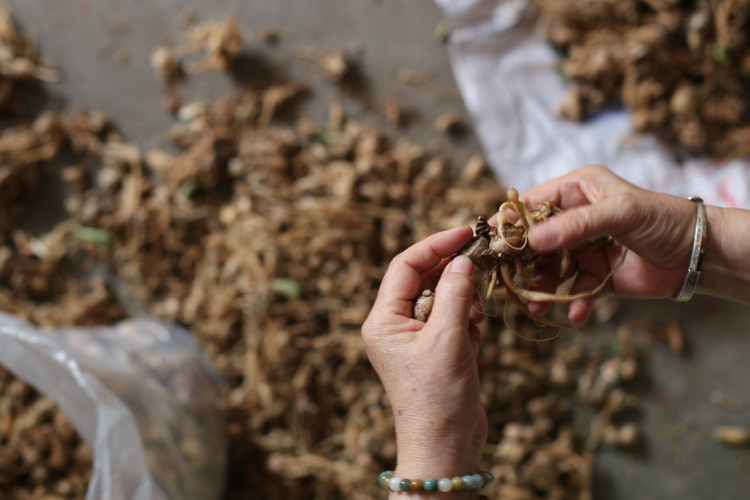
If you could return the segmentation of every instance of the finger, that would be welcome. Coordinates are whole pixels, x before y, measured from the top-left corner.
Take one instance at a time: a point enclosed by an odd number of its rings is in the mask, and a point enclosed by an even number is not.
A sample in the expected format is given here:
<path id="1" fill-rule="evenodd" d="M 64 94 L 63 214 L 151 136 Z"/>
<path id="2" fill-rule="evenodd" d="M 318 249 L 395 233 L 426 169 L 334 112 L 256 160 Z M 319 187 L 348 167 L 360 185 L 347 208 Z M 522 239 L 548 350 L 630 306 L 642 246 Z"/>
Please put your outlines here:
<path id="1" fill-rule="evenodd" d="M 589 319 L 591 307 L 595 299 L 599 297 L 601 293 L 573 301 L 568 306 L 568 318 L 574 323 L 582 323 Z M 593 290 L 601 284 L 601 279 L 587 272 L 581 272 L 578 276 L 571 290 L 571 294 L 573 295 Z"/>
<path id="2" fill-rule="evenodd" d="M 591 305 L 594 300 L 586 298 L 588 299 L 581 299 L 571 302 L 568 306 L 568 316 L 571 322 L 576 323 L 584 323 L 589 319 L 591 312 Z"/>
<path id="3" fill-rule="evenodd" d="M 518 220 L 518 214 L 514 211 L 506 207 L 503 211 L 504 213 L 504 222 L 516 223 Z M 495 227 L 499 227 L 499 220 L 500 212 L 499 210 L 489 218 L 487 222 L 490 226 Z"/>
<path id="4" fill-rule="evenodd" d="M 428 289 L 434 291 L 441 276 L 445 269 L 452 259 L 452 256 L 442 260 L 441 262 L 427 273 L 422 276 L 421 285 L 420 285 L 422 290 Z"/>
<path id="5" fill-rule="evenodd" d="M 475 357 L 477 356 L 481 348 L 482 340 L 481 332 L 477 325 L 473 324 L 470 325 L 468 330 L 469 342 Z"/>
<path id="6" fill-rule="evenodd" d="M 549 311 L 551 307 L 552 303 L 548 302 L 538 302 L 532 301 L 527 304 L 529 311 L 536 315 L 541 316 L 545 315 Z"/>
<path id="7" fill-rule="evenodd" d="M 562 263 L 562 257 L 554 259 L 537 266 L 535 275 L 531 279 L 535 286 L 532 290 L 550 293 L 557 293 L 568 294 L 574 283 L 582 259 L 589 263 L 598 261 L 601 265 L 607 266 L 605 257 L 600 254 L 596 254 L 589 252 L 592 255 L 588 258 L 582 254 L 573 254 L 573 259 L 567 270 L 563 274 Z M 546 314 L 550 310 L 552 303 L 543 301 L 530 301 L 527 305 L 531 313 L 541 316 Z"/>
<path id="8" fill-rule="evenodd" d="M 428 289 L 434 291 L 439 280 L 446 267 L 452 259 L 450 258 L 446 258 L 439 264 L 425 275 L 423 277 L 421 285 L 421 290 L 426 290 Z M 479 294 L 475 292 L 469 319 L 471 323 L 481 323 L 486 318 L 485 314 L 485 310 Z"/>
<path id="9" fill-rule="evenodd" d="M 585 204 L 590 202 L 581 188 L 579 180 L 573 171 L 573 173 L 554 179 L 525 191 L 520 195 L 520 199 L 531 209 L 538 207 L 542 202 L 553 202 L 562 208 L 571 208 Z"/>
<path id="10" fill-rule="evenodd" d="M 479 294 L 475 291 L 473 298 L 472 305 L 470 312 L 469 321 L 473 324 L 477 324 L 482 322 L 485 318 L 485 311 Z"/>
<path id="11" fill-rule="evenodd" d="M 520 197 L 529 207 L 534 208 L 546 201 L 553 201 L 564 210 L 587 204 L 606 197 L 605 192 L 615 187 L 621 188 L 628 183 L 604 167 L 597 165 L 588 165 L 577 169 L 563 176 L 556 178 L 525 191 Z"/>
<path id="12" fill-rule="evenodd" d="M 413 300 L 422 292 L 420 288 L 423 274 L 428 273 L 431 269 L 440 264 L 442 260 L 458 251 L 471 239 L 473 232 L 469 226 L 463 226 L 437 233 L 410 247 L 392 260 L 384 277 L 373 309 L 380 312 L 408 317 L 412 315 Z"/>
<path id="13" fill-rule="evenodd" d="M 538 251 L 543 253 L 563 249 L 576 247 L 590 240 L 611 235 L 615 235 L 633 230 L 642 219 L 640 214 L 642 207 L 627 197 L 615 196 L 600 201 L 593 205 L 584 205 L 561 213 L 535 226 L 529 234 L 529 244 Z"/>
<path id="14" fill-rule="evenodd" d="M 469 321 L 470 312 L 475 292 L 473 287 L 474 265 L 468 257 L 458 255 L 446 269 L 438 283 L 432 313 L 427 323 L 440 325 L 434 331 L 443 332 L 465 332 Z"/>

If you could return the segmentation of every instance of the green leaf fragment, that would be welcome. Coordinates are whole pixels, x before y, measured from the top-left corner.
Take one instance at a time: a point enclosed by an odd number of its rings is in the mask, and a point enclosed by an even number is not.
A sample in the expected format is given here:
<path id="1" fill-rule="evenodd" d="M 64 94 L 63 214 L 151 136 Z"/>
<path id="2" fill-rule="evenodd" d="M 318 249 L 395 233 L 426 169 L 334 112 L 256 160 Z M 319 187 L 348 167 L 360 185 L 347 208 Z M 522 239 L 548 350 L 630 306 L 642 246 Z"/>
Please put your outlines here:
<path id="1" fill-rule="evenodd" d="M 318 132 L 314 132 L 311 136 L 313 140 L 320 142 L 326 145 L 336 145 L 339 141 L 339 136 L 337 133 L 326 131 L 320 131 Z"/>
<path id="2" fill-rule="evenodd" d="M 276 278 L 272 284 L 272 290 L 276 293 L 280 294 L 291 300 L 295 300 L 301 298 L 301 285 L 296 281 L 291 279 L 281 278 Z"/>
<path id="3" fill-rule="evenodd" d="M 714 45 L 712 52 L 713 59 L 719 64 L 723 66 L 727 65 L 729 59 L 725 51 L 718 45 Z"/>
<path id="4" fill-rule="evenodd" d="M 177 189 L 176 193 L 178 197 L 185 200 L 189 200 L 193 193 L 197 190 L 199 186 L 197 180 L 193 179 L 189 179 L 181 183 Z"/>
<path id="5" fill-rule="evenodd" d="M 77 226 L 73 232 L 74 236 L 81 240 L 86 241 L 93 242 L 101 246 L 107 247 L 110 243 L 110 235 L 108 231 L 101 228 L 85 226 Z"/>

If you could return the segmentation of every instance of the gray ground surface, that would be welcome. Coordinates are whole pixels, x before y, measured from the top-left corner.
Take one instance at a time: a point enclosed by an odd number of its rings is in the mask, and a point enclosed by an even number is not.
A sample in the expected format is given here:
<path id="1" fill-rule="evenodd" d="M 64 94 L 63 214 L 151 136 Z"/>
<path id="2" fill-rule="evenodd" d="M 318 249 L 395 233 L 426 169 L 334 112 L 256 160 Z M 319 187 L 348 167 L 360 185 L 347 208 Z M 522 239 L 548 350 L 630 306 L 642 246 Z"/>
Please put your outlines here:
<path id="1" fill-rule="evenodd" d="M 441 18 L 439 10 L 428 0 L 257 0 L 243 3 L 218 0 L 11 0 L 16 19 L 37 35 L 43 53 L 58 63 L 67 78 L 50 88 L 59 98 L 51 105 L 68 106 L 78 103 L 105 111 L 121 128 L 124 134 L 146 147 L 165 144 L 161 134 L 173 120 L 161 107 L 161 84 L 150 69 L 149 58 L 152 48 L 159 44 L 174 45 L 183 29 L 176 18 L 186 5 L 194 7 L 200 20 L 224 20 L 233 12 L 239 12 L 244 27 L 252 34 L 277 25 L 282 37 L 279 44 L 271 47 L 251 38 L 246 66 L 249 75 L 301 78 L 312 84 L 314 97 L 303 111 L 320 120 L 329 101 L 340 101 L 351 114 L 388 128 L 381 112 L 384 101 L 393 97 L 414 115 L 411 125 L 400 134 L 419 141 L 436 138 L 432 122 L 441 111 L 456 110 L 466 117 L 444 47 L 433 40 L 433 30 Z M 750 403 L 750 337 L 748 330 L 750 309 L 713 299 L 697 298 L 687 306 L 669 302 L 625 302 L 620 315 L 632 317 L 678 316 L 685 332 L 690 352 L 681 358 L 658 346 L 648 364 L 648 382 L 640 393 L 643 402 L 639 419 L 645 432 L 646 445 L 642 453 L 601 452 L 596 463 L 596 500 L 672 500 L 738 499 L 750 497 L 750 448 L 731 449 L 712 440 L 710 430 L 717 424 L 750 424 L 750 412 L 732 413 L 710 404 L 709 395 L 715 390 Z M 300 45 L 318 48 L 361 47 L 361 86 L 355 94 L 342 93 L 294 56 Z M 179 92 L 187 98 L 209 97 L 230 88 L 236 83 L 223 75 L 203 75 L 180 86 Z M 459 140 L 443 138 L 440 142 L 459 164 L 480 146 L 470 133 Z M 422 72 L 428 83 L 420 90 L 399 81 L 396 76 L 400 67 Z"/>

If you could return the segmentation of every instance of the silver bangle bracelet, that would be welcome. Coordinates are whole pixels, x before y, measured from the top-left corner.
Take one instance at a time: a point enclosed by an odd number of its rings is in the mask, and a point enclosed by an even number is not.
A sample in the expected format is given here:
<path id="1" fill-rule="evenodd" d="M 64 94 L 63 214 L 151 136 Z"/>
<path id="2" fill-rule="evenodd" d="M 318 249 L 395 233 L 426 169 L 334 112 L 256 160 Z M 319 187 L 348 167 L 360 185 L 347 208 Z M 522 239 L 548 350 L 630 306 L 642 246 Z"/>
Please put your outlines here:
<path id="1" fill-rule="evenodd" d="M 687 275 L 682 289 L 675 299 L 677 302 L 686 302 L 690 300 L 694 294 L 700 277 L 703 258 L 705 251 L 707 231 L 707 219 L 706 210 L 702 198 L 696 196 L 692 196 L 688 198 L 697 204 L 697 214 L 692 251 Z"/>

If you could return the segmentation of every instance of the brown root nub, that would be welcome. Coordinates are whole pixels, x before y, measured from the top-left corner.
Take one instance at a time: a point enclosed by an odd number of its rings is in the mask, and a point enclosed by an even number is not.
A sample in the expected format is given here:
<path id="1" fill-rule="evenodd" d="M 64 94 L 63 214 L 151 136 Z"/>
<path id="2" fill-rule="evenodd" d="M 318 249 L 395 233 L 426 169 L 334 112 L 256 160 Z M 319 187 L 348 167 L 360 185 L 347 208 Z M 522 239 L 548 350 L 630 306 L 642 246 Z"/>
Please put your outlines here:
<path id="1" fill-rule="evenodd" d="M 514 225 L 509 223 L 502 225 L 502 230 L 498 229 L 494 231 L 495 237 L 492 238 L 489 244 L 489 250 L 492 255 L 499 260 L 504 261 L 511 260 L 518 256 L 524 249 L 526 245 L 526 231 L 523 227 Z"/>
<path id="2" fill-rule="evenodd" d="M 475 232 L 476 236 L 484 236 L 489 237 L 492 228 L 486 218 L 482 216 L 478 216 Z"/>
<path id="3" fill-rule="evenodd" d="M 459 255 L 464 255 L 471 259 L 474 265 L 480 269 L 488 267 L 489 262 L 488 257 L 488 249 L 491 239 L 492 232 L 495 228 L 491 228 L 484 217 L 479 217 L 475 231 L 475 235 L 471 241 L 458 252 Z"/>
<path id="4" fill-rule="evenodd" d="M 430 289 L 423 291 L 421 296 L 417 300 L 414 308 L 413 315 L 414 319 L 424 322 L 428 320 L 434 303 L 435 295 Z"/>

